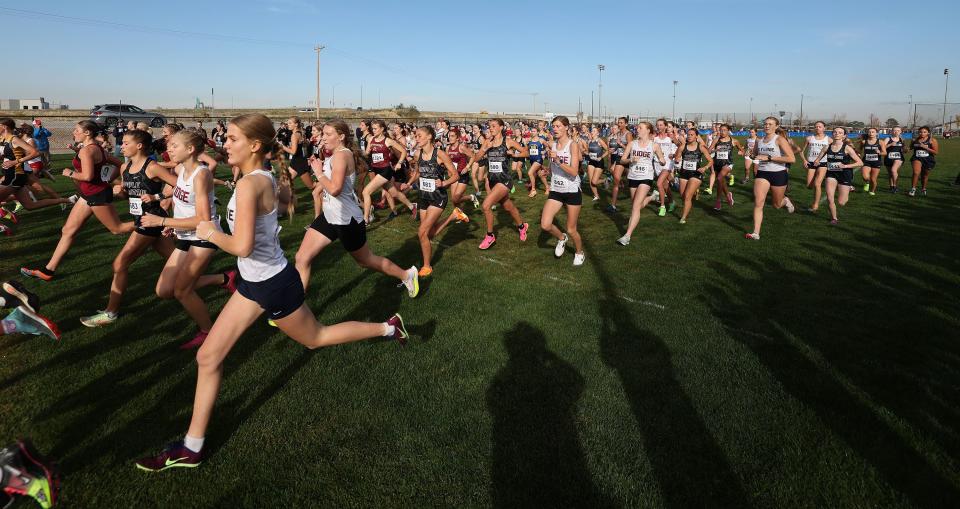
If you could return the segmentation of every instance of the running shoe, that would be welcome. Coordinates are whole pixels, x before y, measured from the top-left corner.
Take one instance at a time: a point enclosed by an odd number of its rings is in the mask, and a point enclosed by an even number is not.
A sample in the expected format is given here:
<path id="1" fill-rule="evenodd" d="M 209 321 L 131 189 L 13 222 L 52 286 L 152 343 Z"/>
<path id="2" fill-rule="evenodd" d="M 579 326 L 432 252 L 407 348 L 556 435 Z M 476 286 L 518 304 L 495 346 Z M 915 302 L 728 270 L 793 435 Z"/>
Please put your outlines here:
<path id="1" fill-rule="evenodd" d="M 681 218 L 679 221 L 679 224 L 683 225 L 686 224 L 687 221 L 686 220 Z"/>
<path id="2" fill-rule="evenodd" d="M 480 208 L 480 202 L 478 197 L 477 194 L 469 194 L 470 198 L 473 203 L 474 208 Z"/>
<path id="3" fill-rule="evenodd" d="M 195 452 L 187 448 L 182 441 L 168 443 L 160 454 L 154 456 L 142 458 L 136 461 L 136 467 L 141 470 L 151 472 L 159 472 L 171 468 L 196 468 L 203 462 L 203 456 L 202 452 Z"/>
<path id="4" fill-rule="evenodd" d="M 927 195 L 927 191 L 924 187 L 922 190 L 921 188 L 921 195 L 922 197 L 926 197 Z"/>
<path id="5" fill-rule="evenodd" d="M 528 223 L 523 223 L 518 229 L 519 237 L 521 241 L 526 241 L 527 239 L 527 235 L 529 227 Z"/>
<path id="6" fill-rule="evenodd" d="M 15 200 L 14 202 L 15 206 L 13 212 L 13 213 L 18 214 L 23 210 L 24 210 L 24 208 L 21 202 Z"/>
<path id="7" fill-rule="evenodd" d="M 419 269 L 418 273 L 418 277 L 429 277 L 432 273 L 433 272 L 432 267 L 424 266 Z"/>
<path id="8" fill-rule="evenodd" d="M 117 313 L 110 312 L 102 310 L 98 310 L 96 314 L 81 318 L 80 321 L 84 326 L 92 328 L 108 325 L 116 321 L 118 317 Z"/>
<path id="9" fill-rule="evenodd" d="M 784 197 L 784 202 L 785 206 L 787 209 L 788 213 L 793 214 L 795 211 L 795 207 L 791 200 L 790 201 L 789 197 Z"/>
<path id="10" fill-rule="evenodd" d="M 453 214 L 457 222 L 465 223 L 469 223 L 470 219 L 460 208 L 456 208 L 453 210 Z"/>
<path id="11" fill-rule="evenodd" d="M 560 258 L 564 254 L 566 242 L 569 240 L 568 234 L 564 233 L 563 238 L 557 241 L 554 253 L 555 253 L 555 257 Z"/>
<path id="12" fill-rule="evenodd" d="M 573 266 L 582 266 L 585 260 L 585 254 L 581 252 L 579 253 L 575 253 L 573 262 Z"/>
<path id="13" fill-rule="evenodd" d="M 839 220 L 837 219 L 831 219 L 830 224 L 831 225 L 837 225 L 839 224 Z"/>
<path id="14" fill-rule="evenodd" d="M 53 279 L 53 275 L 49 275 L 38 269 L 33 269 L 22 267 L 20 271 L 23 276 L 35 278 L 40 279 L 44 281 L 50 281 Z"/>
<path id="15" fill-rule="evenodd" d="M 870 196 L 874 196 L 877 194 L 873 191 L 870 191 L 869 194 Z"/>
<path id="16" fill-rule="evenodd" d="M 415 298 L 419 293 L 419 273 L 416 266 L 411 266 L 406 272 L 407 276 L 401 284 L 406 287 L 410 298 Z"/>
<path id="17" fill-rule="evenodd" d="M 3 320 L 13 322 L 15 328 L 14 333 L 37 335 L 44 335 L 52 339 L 57 340 L 61 339 L 61 334 L 56 324 L 48 318 L 33 312 L 23 306 L 19 306 L 7 315 Z"/>
<path id="18" fill-rule="evenodd" d="M 417 203 L 413 203 L 411 209 L 411 215 L 413 219 L 417 219 L 418 217 L 418 205 Z"/>
<path id="19" fill-rule="evenodd" d="M 0 233 L 1 233 L 7 236 L 11 236 L 13 235 L 13 231 L 8 227 L 4 225 L 0 225 Z"/>
<path id="20" fill-rule="evenodd" d="M 727 201 L 728 205 L 733 206 L 734 204 L 734 198 L 732 192 L 727 192 Z"/>
<path id="21" fill-rule="evenodd" d="M 401 316 L 399 313 L 395 313 L 386 323 L 389 325 L 394 327 L 394 333 L 392 337 L 394 339 L 402 346 L 406 346 L 409 335 L 406 329 Z"/>
<path id="22" fill-rule="evenodd" d="M 38 296 L 24 287 L 20 282 L 14 280 L 10 280 L 3 283 L 2 287 L 5 292 L 19 300 L 22 306 L 35 313 L 40 309 L 40 301 Z M 13 307 L 10 302 L 6 304 L 10 307 Z"/>
<path id="23" fill-rule="evenodd" d="M 535 190 L 531 190 L 528 194 L 528 197 L 531 198 L 536 196 L 537 195 L 537 191 L 534 189 Z"/>
<path id="24" fill-rule="evenodd" d="M 619 244 L 623 246 L 626 246 L 630 244 L 631 238 L 630 236 L 625 235 L 615 241 Z"/>
<path id="25" fill-rule="evenodd" d="M 377 220 L 377 218 L 376 214 L 372 210 L 370 214 L 365 220 L 365 222 L 368 226 Z"/>
<path id="26" fill-rule="evenodd" d="M 735 185 L 735 178 L 732 174 L 728 176 L 729 180 L 728 179 L 730 187 L 731 186 Z"/>
<path id="27" fill-rule="evenodd" d="M 863 191 L 869 191 L 870 184 L 868 183 L 864 183 L 863 187 Z"/>
<path id="28" fill-rule="evenodd" d="M 225 279 L 224 283 L 219 286 L 226 290 L 230 293 L 235 293 L 237 289 L 237 281 L 239 277 L 238 269 L 232 268 L 222 273 Z"/>
<path id="29" fill-rule="evenodd" d="M 720 201 L 715 202 L 715 206 L 713 208 L 714 211 L 718 212 L 722 210 Z"/>
<path id="30" fill-rule="evenodd" d="M 704 190 L 704 192 L 708 195 L 712 195 L 712 189 L 713 188 L 709 187 Z"/>
<path id="31" fill-rule="evenodd" d="M 665 217 L 665 216 L 667 213 L 667 209 L 666 207 L 661 205 L 659 208 L 658 215 L 660 217 Z"/>
<path id="32" fill-rule="evenodd" d="M 486 234 L 478 249 L 485 250 L 490 248 L 496 241 L 496 236 L 491 234 Z"/>
<path id="33" fill-rule="evenodd" d="M 179 349 L 183 350 L 187 350 L 191 349 L 198 348 L 202 345 L 210 332 L 198 331 L 194 338 L 187 342 L 180 345 Z"/>
<path id="34" fill-rule="evenodd" d="M 894 187 L 890 190 L 892 194 L 898 194 L 899 190 L 899 188 L 898 187 Z"/>
<path id="35" fill-rule="evenodd" d="M 0 500 L 6 503 L 3 507 L 8 507 L 13 495 L 30 497 L 37 501 L 42 508 L 51 508 L 55 500 L 55 489 L 51 484 L 51 480 L 44 474 L 43 470 L 33 467 L 32 463 L 21 451 L 19 446 L 11 445 L 0 450 L 0 477 L 3 481 L 2 492 L 7 497 Z"/>
<path id="36" fill-rule="evenodd" d="M 35 481 L 40 481 L 27 490 L 26 495 L 36 500 L 41 507 L 46 508 L 52 507 L 56 504 L 60 488 L 60 477 L 55 465 L 38 453 L 31 443 L 26 440 L 18 440 L 19 456 L 27 472 L 31 474 Z"/>
<path id="37" fill-rule="evenodd" d="M 616 206 L 611 204 L 605 208 L 605 210 L 606 212 L 611 213 L 616 213 L 618 210 Z"/>
<path id="38" fill-rule="evenodd" d="M 16 214 L 4 208 L 0 207 L 0 218 L 5 218 L 9 220 L 14 224 L 18 224 L 18 218 Z"/>
<path id="39" fill-rule="evenodd" d="M 652 201 L 660 203 L 660 195 L 658 190 L 654 190 L 652 194 Z"/>
<path id="40" fill-rule="evenodd" d="M 387 218 L 388 220 L 391 219 L 398 217 L 400 215 L 395 211 L 391 211 Z"/>
<path id="41" fill-rule="evenodd" d="M 760 235 L 757 233 L 749 233 L 745 234 L 745 239 L 760 240 Z"/>
<path id="42" fill-rule="evenodd" d="M 267 322 L 268 326 L 275 328 L 277 328 L 278 327 L 275 321 L 271 319 L 268 319 Z"/>
<path id="43" fill-rule="evenodd" d="M 673 213 L 676 207 L 676 203 L 675 202 L 671 202 L 668 207 L 668 211 L 669 213 Z"/>
<path id="44" fill-rule="evenodd" d="M 600 200 L 600 197 L 598 196 L 594 196 L 592 199 L 592 201 L 596 202 Z"/>
<path id="45" fill-rule="evenodd" d="M 916 189 L 914 186 L 913 189 L 912 187 L 908 193 L 908 196 L 913 197 L 916 195 Z"/>

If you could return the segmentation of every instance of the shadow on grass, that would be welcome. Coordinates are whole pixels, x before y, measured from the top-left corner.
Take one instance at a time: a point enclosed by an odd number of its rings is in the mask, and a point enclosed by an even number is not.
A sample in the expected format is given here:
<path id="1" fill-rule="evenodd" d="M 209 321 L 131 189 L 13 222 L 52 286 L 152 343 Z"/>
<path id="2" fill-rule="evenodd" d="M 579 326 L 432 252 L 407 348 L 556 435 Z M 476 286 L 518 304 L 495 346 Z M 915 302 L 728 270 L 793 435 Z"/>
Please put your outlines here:
<path id="1" fill-rule="evenodd" d="M 577 435 L 575 409 L 584 388 L 584 381 L 575 368 L 548 350 L 543 333 L 526 322 L 520 322 L 505 334 L 504 343 L 509 356 L 508 362 L 495 376 L 487 391 L 487 404 L 493 419 L 492 481 L 491 496 L 494 507 L 611 507 L 616 505 L 594 485 Z"/>
<path id="2" fill-rule="evenodd" d="M 601 258 L 588 243 L 585 248 L 589 265 L 593 267 L 601 284 L 602 291 L 598 303 L 598 312 L 601 318 L 600 347 L 603 361 L 617 372 L 636 420 L 642 432 L 642 446 L 658 484 L 663 502 L 668 507 L 747 507 L 752 504 L 723 451 L 714 439 L 678 380 L 673 365 L 670 352 L 663 340 L 636 322 L 637 314 L 625 306 L 617 295 L 613 279 L 601 264 Z"/>

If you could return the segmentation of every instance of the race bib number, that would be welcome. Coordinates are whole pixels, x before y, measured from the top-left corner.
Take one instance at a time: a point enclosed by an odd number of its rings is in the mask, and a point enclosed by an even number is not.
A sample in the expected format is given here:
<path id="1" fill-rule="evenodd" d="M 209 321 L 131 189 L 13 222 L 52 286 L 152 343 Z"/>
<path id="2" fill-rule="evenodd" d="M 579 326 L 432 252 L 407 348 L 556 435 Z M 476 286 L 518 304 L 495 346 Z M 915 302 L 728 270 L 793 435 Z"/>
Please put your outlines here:
<path id="1" fill-rule="evenodd" d="M 489 172 L 492 173 L 502 173 L 503 171 L 503 164 L 504 163 L 500 162 L 489 161 Z"/>
<path id="2" fill-rule="evenodd" d="M 828 165 L 828 169 L 833 170 L 837 170 L 841 169 L 841 163 L 837 162 L 829 162 Z"/>
<path id="3" fill-rule="evenodd" d="M 558 192 L 566 192 L 566 182 L 565 180 L 555 177 L 552 180 L 551 189 Z"/>
<path id="4" fill-rule="evenodd" d="M 716 154 L 716 159 L 725 160 L 729 160 L 730 158 L 730 152 L 728 151 L 718 151 Z"/>
<path id="5" fill-rule="evenodd" d="M 596 152 L 590 152 L 589 155 L 590 159 L 596 160 L 599 159 L 599 154 Z"/>
<path id="6" fill-rule="evenodd" d="M 916 153 L 916 157 L 921 158 L 925 158 L 929 156 L 929 152 L 925 150 L 917 150 Z"/>
<path id="7" fill-rule="evenodd" d="M 129 214 L 136 216 L 142 216 L 142 199 L 139 197 L 129 197 Z"/>
<path id="8" fill-rule="evenodd" d="M 686 171 L 695 171 L 697 168 L 696 162 L 692 161 L 683 161 L 682 165 L 682 169 Z"/>
<path id="9" fill-rule="evenodd" d="M 532 156 L 539 156 L 539 154 L 540 154 L 538 149 L 534 147 L 533 147 L 529 149 L 529 155 Z"/>
<path id="10" fill-rule="evenodd" d="M 372 156 L 372 162 L 375 163 L 382 163 L 384 160 L 384 154 L 382 153 L 373 153 Z"/>
<path id="11" fill-rule="evenodd" d="M 887 154 L 888 159 L 893 160 L 898 160 L 901 158 L 901 154 L 898 152 L 892 152 Z"/>
<path id="12" fill-rule="evenodd" d="M 870 154 L 866 154 L 866 161 L 878 161 L 879 159 L 879 154 L 875 154 L 871 153 Z"/>
<path id="13" fill-rule="evenodd" d="M 113 175 L 116 168 L 115 166 L 106 164 L 101 167 L 100 174 L 100 178 L 102 182 L 110 182 L 111 178 Z"/>
<path id="14" fill-rule="evenodd" d="M 419 182 L 419 189 L 424 192 L 432 192 L 436 191 L 436 180 L 428 178 L 420 177 Z"/>

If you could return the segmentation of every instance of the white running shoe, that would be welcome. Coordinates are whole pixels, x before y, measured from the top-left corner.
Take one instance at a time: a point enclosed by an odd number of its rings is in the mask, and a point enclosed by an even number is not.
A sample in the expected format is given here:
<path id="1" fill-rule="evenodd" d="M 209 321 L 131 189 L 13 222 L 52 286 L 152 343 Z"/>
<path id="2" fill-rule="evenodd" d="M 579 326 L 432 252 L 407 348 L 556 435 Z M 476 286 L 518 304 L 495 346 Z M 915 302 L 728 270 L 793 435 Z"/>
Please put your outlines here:
<path id="1" fill-rule="evenodd" d="M 625 235 L 615 241 L 619 244 L 623 246 L 626 246 L 630 244 L 631 237 L 626 235 Z"/>
<path id="2" fill-rule="evenodd" d="M 760 235 L 757 233 L 749 233 L 745 234 L 745 239 L 760 240 Z"/>
<path id="3" fill-rule="evenodd" d="M 411 298 L 417 297 L 419 290 L 419 272 L 416 266 L 411 266 L 406 272 L 407 276 L 402 283 L 406 288 L 408 292 L 408 296 Z"/>
<path id="4" fill-rule="evenodd" d="M 564 234 L 563 239 L 559 240 L 555 248 L 555 257 L 560 258 L 564 253 L 565 249 L 565 245 L 569 238 L 567 234 Z"/>
<path id="5" fill-rule="evenodd" d="M 659 203 L 660 199 L 660 195 L 658 190 L 654 190 L 652 194 L 652 200 Z"/>
<path id="6" fill-rule="evenodd" d="M 788 213 L 793 214 L 795 211 L 795 207 L 791 200 L 787 197 L 784 197 L 784 202 L 787 209 Z"/>
<path id="7" fill-rule="evenodd" d="M 573 266 L 582 266 L 585 260 L 585 254 L 583 253 L 575 253 L 574 259 L 573 262 Z"/>

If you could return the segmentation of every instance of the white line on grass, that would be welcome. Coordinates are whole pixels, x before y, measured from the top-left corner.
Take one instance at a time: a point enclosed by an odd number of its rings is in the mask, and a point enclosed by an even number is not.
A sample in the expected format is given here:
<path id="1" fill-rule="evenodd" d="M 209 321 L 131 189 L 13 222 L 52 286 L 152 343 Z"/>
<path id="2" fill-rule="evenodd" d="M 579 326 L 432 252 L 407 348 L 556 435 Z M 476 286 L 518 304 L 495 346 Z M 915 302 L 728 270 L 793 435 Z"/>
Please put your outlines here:
<path id="1" fill-rule="evenodd" d="M 627 302 L 644 305 L 654 307 L 661 310 L 665 309 L 664 305 L 655 302 L 649 301 L 638 301 L 629 297 L 622 295 L 618 296 Z"/>

